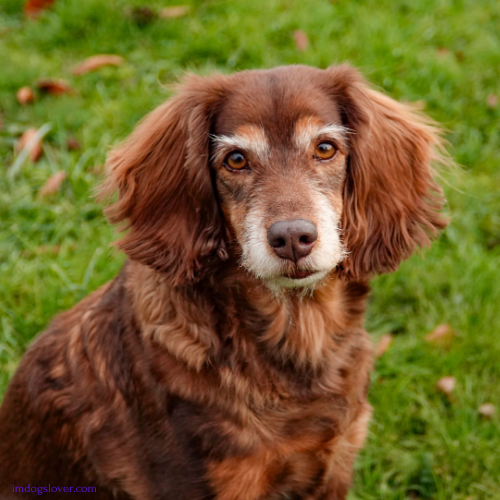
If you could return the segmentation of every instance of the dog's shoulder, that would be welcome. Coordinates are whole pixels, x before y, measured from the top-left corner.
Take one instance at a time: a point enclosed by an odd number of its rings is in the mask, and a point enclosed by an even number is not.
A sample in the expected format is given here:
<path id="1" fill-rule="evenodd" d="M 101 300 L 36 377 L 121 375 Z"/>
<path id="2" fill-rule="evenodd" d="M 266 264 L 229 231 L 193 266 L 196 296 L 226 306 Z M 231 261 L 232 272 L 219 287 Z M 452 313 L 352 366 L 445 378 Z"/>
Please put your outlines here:
<path id="1" fill-rule="evenodd" d="M 0 475 L 0 490 L 8 483 L 26 479 L 17 475 L 33 471 L 36 477 L 30 478 L 31 482 L 64 477 L 66 469 L 72 470 L 71 479 L 77 479 L 81 472 L 85 477 L 85 460 L 80 460 L 80 466 L 75 468 L 74 464 L 80 459 L 85 445 L 85 432 L 81 425 L 87 417 L 95 413 L 99 404 L 99 394 L 103 394 L 100 377 L 108 375 L 103 373 L 104 360 L 98 367 L 99 359 L 94 358 L 96 351 L 100 350 L 102 356 L 117 359 L 110 351 L 117 348 L 110 343 L 106 346 L 101 340 L 96 338 L 96 332 L 103 334 L 103 322 L 107 323 L 107 332 L 110 325 L 119 323 L 120 281 L 119 277 L 113 281 L 104 285 L 67 311 L 56 317 L 46 330 L 37 337 L 24 356 L 7 390 L 0 411 L 0 425 L 2 438 L 0 442 L 0 459 L 3 471 Z"/>

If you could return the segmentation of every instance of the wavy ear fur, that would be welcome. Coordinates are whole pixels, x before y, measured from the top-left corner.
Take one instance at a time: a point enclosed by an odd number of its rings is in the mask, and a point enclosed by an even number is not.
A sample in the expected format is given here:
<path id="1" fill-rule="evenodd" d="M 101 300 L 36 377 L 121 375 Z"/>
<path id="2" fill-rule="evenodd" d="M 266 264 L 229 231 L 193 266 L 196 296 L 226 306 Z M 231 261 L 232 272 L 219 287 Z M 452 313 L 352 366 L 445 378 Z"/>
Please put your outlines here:
<path id="1" fill-rule="evenodd" d="M 118 191 L 118 201 L 105 211 L 112 223 L 127 221 L 124 227 L 128 232 L 118 245 L 131 258 L 165 273 L 175 285 L 198 278 L 203 268 L 209 267 L 209 263 L 226 256 L 221 218 L 213 188 L 209 166 L 209 138 L 211 122 L 224 91 L 224 77 L 202 78 L 191 76 L 181 87 L 179 93 L 148 115 L 124 143 L 113 150 L 109 155 L 107 163 L 107 180 L 103 188 L 104 195 Z"/>
<path id="2" fill-rule="evenodd" d="M 351 129 L 349 163 L 344 192 L 343 232 L 345 245 L 349 254 L 343 264 L 342 275 L 350 279 L 363 279 L 375 273 L 391 272 L 418 247 L 427 246 L 438 231 L 446 226 L 447 221 L 440 213 L 444 200 L 440 187 L 434 181 L 432 164 L 437 163 L 447 163 L 439 130 L 433 122 L 408 105 L 402 104 L 370 88 L 358 72 L 346 65 L 327 69 L 330 91 L 340 107 L 345 125 Z"/>

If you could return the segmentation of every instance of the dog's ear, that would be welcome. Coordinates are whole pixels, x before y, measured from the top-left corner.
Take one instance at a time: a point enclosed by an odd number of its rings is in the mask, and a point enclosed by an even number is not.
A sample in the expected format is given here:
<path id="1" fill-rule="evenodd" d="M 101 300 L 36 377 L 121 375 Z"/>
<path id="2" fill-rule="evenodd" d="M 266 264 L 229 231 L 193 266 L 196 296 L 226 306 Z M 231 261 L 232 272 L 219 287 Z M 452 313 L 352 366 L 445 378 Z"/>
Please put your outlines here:
<path id="1" fill-rule="evenodd" d="M 329 89 L 340 108 L 344 124 L 350 129 L 348 170 L 344 190 L 344 205 L 342 223 L 344 243 L 348 253 L 340 273 L 349 279 L 363 279 L 373 274 L 392 271 L 418 247 L 428 246 L 431 238 L 448 223 L 440 213 L 444 201 L 441 190 L 434 180 L 433 164 L 447 162 L 442 143 L 439 130 L 433 122 L 408 105 L 402 104 L 370 88 L 358 72 L 346 65 L 327 69 Z"/>
<path id="2" fill-rule="evenodd" d="M 131 258 L 163 272 L 176 285 L 198 278 L 202 270 L 208 268 L 215 261 L 225 258 L 224 232 L 216 198 L 214 193 L 209 165 L 209 139 L 211 122 L 224 93 L 224 77 L 203 78 L 192 76 L 180 87 L 178 94 L 149 114 L 137 127 L 125 142 L 109 154 L 107 164 L 107 179 L 103 187 L 103 195 L 118 192 L 118 200 L 105 211 L 112 223 L 127 221 L 123 229 L 129 230 L 118 245 Z"/>

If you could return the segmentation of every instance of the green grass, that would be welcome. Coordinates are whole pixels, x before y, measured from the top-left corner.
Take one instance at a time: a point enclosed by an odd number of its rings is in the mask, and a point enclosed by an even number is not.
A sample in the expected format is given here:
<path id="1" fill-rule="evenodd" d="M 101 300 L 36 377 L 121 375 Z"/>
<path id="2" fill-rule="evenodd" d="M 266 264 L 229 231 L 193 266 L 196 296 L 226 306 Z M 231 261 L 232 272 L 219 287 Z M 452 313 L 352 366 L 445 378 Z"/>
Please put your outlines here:
<path id="1" fill-rule="evenodd" d="M 108 247 L 115 236 L 91 195 L 100 178 L 94 168 L 103 164 L 108 147 L 123 139 L 144 114 L 169 96 L 162 84 L 171 83 L 186 70 L 204 73 L 300 63 L 324 67 L 335 62 L 349 61 L 396 99 L 425 102 L 426 111 L 446 127 L 452 155 L 463 168 L 458 175 L 443 175 L 452 223 L 424 257 L 414 256 L 395 273 L 375 279 L 367 325 L 375 340 L 383 333 L 393 332 L 396 338 L 387 353 L 377 362 L 370 397 L 375 411 L 368 442 L 358 461 L 353 499 L 410 499 L 459 500 L 500 499 L 500 417 L 488 421 L 477 414 L 478 406 L 488 401 L 500 406 L 500 105 L 489 107 L 486 99 L 492 94 L 500 95 L 500 3 L 496 0 L 394 0 L 312 0 L 192 1 L 189 16 L 145 24 L 131 20 L 126 13 L 129 6 L 148 5 L 154 9 L 169 3 L 160 1 L 88 0 L 60 0 L 36 22 L 23 20 L 20 0 L 0 0 L 0 185 L 0 394 L 4 389 L 27 345 L 57 312 L 66 309 L 118 272 L 124 258 Z M 50 122 L 43 159 L 35 165 L 26 163 L 14 179 L 6 174 L 15 159 L 13 145 L 26 127 L 38 127 Z M 21 107 L 14 96 L 18 88 L 44 77 L 65 78 L 78 92 L 72 96 L 39 96 L 34 105 Z M 127 64 L 77 77 L 71 75 L 71 67 L 85 57 L 98 53 L 122 54 Z M 428 345 L 423 337 L 441 323 L 450 323 L 458 334 L 448 349 Z M 42 198 L 36 193 L 51 174 L 63 169 L 68 175 L 58 195 Z M 452 403 L 434 389 L 437 379 L 446 375 L 454 375 L 458 381 Z M 302 29 L 309 35 L 310 46 L 304 53 L 295 49 L 292 31 Z M 66 138 L 76 136 L 83 148 L 79 151 L 67 151 Z"/>

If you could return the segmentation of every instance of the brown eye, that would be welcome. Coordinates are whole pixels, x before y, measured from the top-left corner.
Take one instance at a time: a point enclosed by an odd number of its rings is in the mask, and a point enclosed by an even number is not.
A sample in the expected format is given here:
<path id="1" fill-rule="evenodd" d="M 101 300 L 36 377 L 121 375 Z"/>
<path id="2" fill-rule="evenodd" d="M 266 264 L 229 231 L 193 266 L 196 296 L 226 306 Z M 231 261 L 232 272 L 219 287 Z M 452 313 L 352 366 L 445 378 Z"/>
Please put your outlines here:
<path id="1" fill-rule="evenodd" d="M 324 142 L 317 145 L 317 146 L 315 150 L 315 156 L 321 160 L 325 160 L 330 159 L 335 155 L 336 149 L 331 143 Z"/>
<path id="2" fill-rule="evenodd" d="M 240 170 L 244 169 L 247 165 L 247 160 L 241 152 L 237 151 L 228 155 L 223 163 L 233 170 Z"/>

